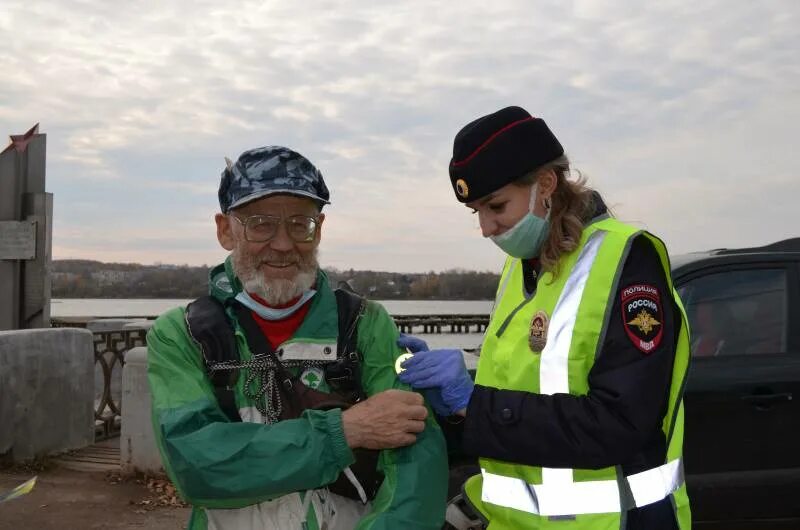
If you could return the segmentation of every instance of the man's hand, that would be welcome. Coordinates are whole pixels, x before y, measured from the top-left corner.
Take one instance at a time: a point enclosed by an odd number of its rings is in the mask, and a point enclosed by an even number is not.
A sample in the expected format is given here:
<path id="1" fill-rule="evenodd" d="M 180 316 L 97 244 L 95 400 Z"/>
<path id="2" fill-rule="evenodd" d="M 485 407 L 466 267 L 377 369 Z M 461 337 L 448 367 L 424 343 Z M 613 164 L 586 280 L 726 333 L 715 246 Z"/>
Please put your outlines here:
<path id="1" fill-rule="evenodd" d="M 350 448 L 382 449 L 395 448 L 413 444 L 416 440 L 416 435 L 424 430 L 426 417 L 428 413 L 422 396 L 413 392 L 391 389 L 374 395 L 344 411 L 342 415 L 344 434 Z"/>

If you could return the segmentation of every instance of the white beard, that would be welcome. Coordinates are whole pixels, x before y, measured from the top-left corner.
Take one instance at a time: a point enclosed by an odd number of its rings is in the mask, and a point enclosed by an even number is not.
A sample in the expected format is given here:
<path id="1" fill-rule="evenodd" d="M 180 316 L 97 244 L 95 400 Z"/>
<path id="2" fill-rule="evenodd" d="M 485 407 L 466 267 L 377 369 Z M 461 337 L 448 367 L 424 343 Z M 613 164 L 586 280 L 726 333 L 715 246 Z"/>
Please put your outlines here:
<path id="1" fill-rule="evenodd" d="M 276 278 L 268 278 L 258 269 L 263 258 L 244 255 L 237 246 L 232 255 L 232 263 L 234 272 L 242 283 L 243 287 L 248 293 L 256 295 L 264 300 L 269 306 L 276 306 L 283 305 L 299 297 L 315 285 L 318 269 L 317 248 L 306 256 L 301 256 L 297 263 L 299 270 L 293 279 Z"/>

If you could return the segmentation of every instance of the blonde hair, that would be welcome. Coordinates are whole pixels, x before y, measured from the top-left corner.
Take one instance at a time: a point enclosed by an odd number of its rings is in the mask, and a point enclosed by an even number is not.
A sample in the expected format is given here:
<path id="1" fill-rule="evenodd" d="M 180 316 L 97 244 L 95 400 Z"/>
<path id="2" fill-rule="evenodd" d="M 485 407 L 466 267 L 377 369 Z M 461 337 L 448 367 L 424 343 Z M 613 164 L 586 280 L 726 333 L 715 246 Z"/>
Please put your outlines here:
<path id="1" fill-rule="evenodd" d="M 562 255 L 570 253 L 577 248 L 586 222 L 592 214 L 595 207 L 594 194 L 593 190 L 586 186 L 586 178 L 581 174 L 574 180 L 569 180 L 570 168 L 568 157 L 564 155 L 519 178 L 514 184 L 524 187 L 533 185 L 544 171 L 552 170 L 556 178 L 556 186 L 550 198 L 550 228 L 548 237 L 542 247 L 539 257 L 543 270 L 550 271 L 556 277 L 559 273 L 559 262 Z"/>

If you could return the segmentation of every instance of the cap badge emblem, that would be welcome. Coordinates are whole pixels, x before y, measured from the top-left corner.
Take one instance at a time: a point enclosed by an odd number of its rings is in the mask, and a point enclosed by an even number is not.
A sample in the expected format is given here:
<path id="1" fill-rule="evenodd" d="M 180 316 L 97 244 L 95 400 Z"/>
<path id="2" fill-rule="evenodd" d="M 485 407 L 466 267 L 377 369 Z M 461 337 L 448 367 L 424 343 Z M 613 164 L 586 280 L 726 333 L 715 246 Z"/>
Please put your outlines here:
<path id="1" fill-rule="evenodd" d="M 456 183 L 456 191 L 458 195 L 462 198 L 467 199 L 469 192 L 469 188 L 466 182 L 462 179 L 458 179 Z"/>

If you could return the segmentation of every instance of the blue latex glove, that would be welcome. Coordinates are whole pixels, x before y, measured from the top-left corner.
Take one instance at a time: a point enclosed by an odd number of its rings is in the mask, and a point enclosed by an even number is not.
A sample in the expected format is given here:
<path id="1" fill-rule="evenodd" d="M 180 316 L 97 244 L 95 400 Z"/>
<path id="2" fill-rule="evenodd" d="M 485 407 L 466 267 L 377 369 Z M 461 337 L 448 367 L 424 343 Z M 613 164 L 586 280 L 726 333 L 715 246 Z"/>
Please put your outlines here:
<path id="1" fill-rule="evenodd" d="M 440 416 L 447 416 L 451 415 L 450 408 L 446 405 L 441 396 L 440 389 L 438 388 L 430 388 L 428 389 L 422 390 L 426 400 L 437 414 Z"/>
<path id="2" fill-rule="evenodd" d="M 438 388 L 441 399 L 447 409 L 447 415 L 452 414 L 466 407 L 470 399 L 474 384 L 466 368 L 462 351 L 455 349 L 437 349 L 439 350 L 419 351 L 411 358 L 403 362 L 402 366 L 405 370 L 399 374 L 399 380 L 416 388 Z"/>
<path id="3" fill-rule="evenodd" d="M 450 415 L 450 409 L 444 402 L 441 397 L 439 388 L 430 388 L 424 390 L 424 394 L 427 401 L 438 415 L 443 416 Z M 412 353 L 416 353 L 429 350 L 427 343 L 423 340 L 414 336 L 401 333 L 397 343 L 399 347 L 406 349 Z"/>
<path id="4" fill-rule="evenodd" d="M 402 348 L 407 349 L 412 353 L 416 353 L 421 351 L 425 351 L 429 350 L 427 343 L 423 340 L 417 337 L 401 333 L 399 338 L 397 341 L 397 345 Z"/>

